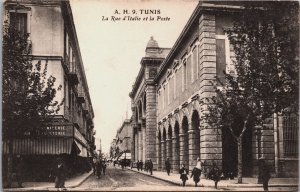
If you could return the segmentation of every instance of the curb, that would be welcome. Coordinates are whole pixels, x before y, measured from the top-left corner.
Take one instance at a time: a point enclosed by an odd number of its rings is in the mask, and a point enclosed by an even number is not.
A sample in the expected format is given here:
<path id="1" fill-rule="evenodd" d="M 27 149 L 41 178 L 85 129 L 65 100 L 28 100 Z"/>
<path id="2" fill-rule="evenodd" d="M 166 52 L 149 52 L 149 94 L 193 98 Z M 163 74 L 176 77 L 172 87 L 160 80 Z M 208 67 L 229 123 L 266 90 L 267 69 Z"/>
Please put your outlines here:
<path id="1" fill-rule="evenodd" d="M 262 187 L 262 184 L 252 184 L 252 183 L 250 184 L 218 184 L 218 187 L 225 187 L 242 188 L 258 188 Z M 155 176 L 156 175 L 145 174 L 147 173 L 136 171 L 138 170 L 128 169 L 129 170 L 134 172 L 143 174 L 160 180 L 163 181 L 180 186 L 181 184 L 181 182 L 172 181 L 170 180 Z M 270 184 L 267 186 L 272 187 L 298 187 L 298 184 Z M 214 185 L 209 185 L 199 184 L 199 187 L 214 187 Z"/>
<path id="2" fill-rule="evenodd" d="M 79 186 L 90 177 L 93 173 L 93 171 L 90 171 L 87 176 L 82 179 L 82 180 L 75 184 L 68 186 L 66 187 L 69 188 L 74 188 Z"/>
<path id="3" fill-rule="evenodd" d="M 41 186 L 39 187 L 31 187 L 25 188 L 27 187 L 23 188 L 2 188 L 3 191 L 11 192 L 16 191 L 59 191 L 55 188 L 54 187 L 50 187 L 46 186 L 46 187 Z M 90 172 L 82 179 L 76 183 L 75 184 L 67 185 L 66 188 L 74 188 L 79 186 L 85 181 L 92 175 L 93 171 Z"/>

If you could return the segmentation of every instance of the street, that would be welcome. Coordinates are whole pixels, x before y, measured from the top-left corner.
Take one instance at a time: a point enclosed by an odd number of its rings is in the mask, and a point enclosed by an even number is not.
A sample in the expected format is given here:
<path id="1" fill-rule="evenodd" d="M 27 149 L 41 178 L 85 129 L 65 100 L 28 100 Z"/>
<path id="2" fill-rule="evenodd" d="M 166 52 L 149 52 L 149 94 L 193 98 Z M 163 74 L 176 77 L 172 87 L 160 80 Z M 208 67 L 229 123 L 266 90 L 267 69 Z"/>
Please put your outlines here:
<path id="1" fill-rule="evenodd" d="M 106 175 L 102 175 L 100 179 L 97 179 L 98 176 L 92 175 L 83 183 L 79 186 L 75 188 L 68 188 L 68 191 L 85 191 L 83 190 L 94 191 L 112 190 L 121 191 L 134 191 L 138 190 L 153 191 L 214 191 L 263 191 L 262 188 L 247 188 L 221 187 L 216 190 L 215 188 L 211 187 L 185 187 L 179 186 L 154 178 L 150 176 L 135 172 L 127 169 L 122 171 L 120 168 L 108 166 Z M 272 187 L 268 189 L 271 191 L 297 191 L 297 187 Z"/>

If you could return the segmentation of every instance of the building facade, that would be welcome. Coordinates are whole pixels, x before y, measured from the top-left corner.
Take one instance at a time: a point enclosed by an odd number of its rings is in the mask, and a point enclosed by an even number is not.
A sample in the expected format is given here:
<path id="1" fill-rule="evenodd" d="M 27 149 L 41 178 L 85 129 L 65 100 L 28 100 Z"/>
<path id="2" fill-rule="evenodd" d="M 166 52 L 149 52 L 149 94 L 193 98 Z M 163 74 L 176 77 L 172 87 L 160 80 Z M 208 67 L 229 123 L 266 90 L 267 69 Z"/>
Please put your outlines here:
<path id="1" fill-rule="evenodd" d="M 203 116 L 207 111 L 207 103 L 199 102 L 216 94 L 211 81 L 215 81 L 217 76 L 221 81 L 224 77 L 223 70 L 227 73 L 235 73 L 232 61 L 234 53 L 224 29 L 232 27 L 235 14 L 242 9 L 242 3 L 203 2 L 199 3 L 169 54 L 163 62 L 158 71 L 155 81 L 157 85 L 157 131 L 156 135 L 158 170 L 164 170 L 164 162 L 166 158 L 170 158 L 173 171 L 177 172 L 181 163 L 188 165 L 190 172 L 196 164 L 197 156 L 204 162 L 204 176 L 206 172 L 206 166 L 210 166 L 214 160 L 225 173 L 237 173 L 237 145 L 228 129 L 220 130 L 216 128 L 207 126 L 203 120 Z M 298 169 L 298 138 L 292 135 L 298 135 L 298 120 L 296 116 L 280 116 L 274 115 L 266 125 L 266 129 L 255 128 L 254 130 L 248 129 L 243 138 L 243 176 L 257 175 L 258 157 L 264 157 L 273 168 L 272 170 L 275 175 L 297 177 L 297 173 L 286 170 Z"/>
<path id="2" fill-rule="evenodd" d="M 131 146 L 132 138 L 131 140 L 132 134 L 132 132 L 131 119 L 125 119 L 123 123 L 122 122 L 122 126 L 118 129 L 116 137 L 116 146 L 118 147 L 119 151 L 118 157 L 119 155 L 120 157 L 123 153 L 125 158 L 125 154 L 125 152 L 127 156 L 126 157 L 128 159 L 130 159 L 130 155 L 127 155 L 131 153 Z"/>
<path id="3" fill-rule="evenodd" d="M 190 171 L 195 166 L 198 156 L 204 164 L 203 176 L 207 173 L 206 169 L 211 166 L 213 160 L 226 173 L 237 173 L 237 145 L 231 133 L 227 129 L 220 130 L 216 128 L 207 126 L 203 120 L 203 116 L 207 111 L 208 104 L 200 101 L 206 98 L 210 98 L 215 95 L 215 89 L 210 81 L 216 81 L 216 77 L 224 80 L 224 71 L 231 74 L 235 72 L 232 60 L 235 54 L 224 30 L 233 26 L 233 22 L 237 12 L 243 10 L 243 5 L 239 2 L 215 2 L 200 1 L 174 45 L 166 56 L 161 57 L 155 66 L 155 72 L 152 77 L 146 61 L 153 58 L 142 59 L 142 66 L 130 95 L 132 99 L 133 125 L 132 156 L 134 161 L 152 158 L 157 170 L 165 170 L 165 159 L 170 158 L 172 171 L 178 172 L 180 163 L 185 163 Z M 257 128 L 246 130 L 243 139 L 243 176 L 252 176 L 258 173 L 258 158 L 263 156 L 272 167 L 273 174 L 277 176 L 296 177 L 298 172 L 292 171 L 298 169 L 298 115 L 281 116 L 274 114 L 265 125 L 266 129 Z M 156 138 L 156 149 L 153 144 L 154 129 Z"/>
<path id="4" fill-rule="evenodd" d="M 31 55 L 33 59 L 33 64 L 39 61 L 43 64 L 48 63 L 47 75 L 56 77 L 55 87 L 62 86 L 62 89 L 56 93 L 55 101 L 63 101 L 63 105 L 58 113 L 54 116 L 51 124 L 46 126 L 44 129 L 50 136 L 40 136 L 36 138 L 29 135 L 13 140 L 13 154 L 22 156 L 27 165 L 32 164 L 36 166 L 28 167 L 28 174 L 37 175 L 41 174 L 49 176 L 49 171 L 57 156 L 62 156 L 67 164 L 74 166 L 86 165 L 88 158 L 94 155 L 95 145 L 95 134 L 93 120 L 94 114 L 82 60 L 71 8 L 69 1 L 36 1 L 26 0 L 22 1 L 8 0 L 4 2 L 5 14 L 4 18 L 9 21 L 12 16 L 18 20 L 19 25 L 19 29 L 29 34 L 28 42 L 32 45 Z M 3 153 L 7 155 L 8 151 L 4 137 Z M 45 171 L 42 173 L 41 169 Z"/>
<path id="5" fill-rule="evenodd" d="M 146 55 L 142 58 L 140 63 L 141 67 L 137 77 L 130 94 L 131 101 L 132 115 L 132 125 L 133 129 L 132 134 L 132 144 L 131 153 L 132 161 L 136 161 L 140 160 L 144 162 L 147 159 L 151 158 L 154 164 L 156 164 L 156 147 L 155 141 L 156 125 L 156 111 L 157 107 L 156 94 L 156 88 L 154 78 L 156 76 L 158 68 L 170 50 L 167 48 L 160 48 L 156 40 L 152 36 L 146 47 Z"/>

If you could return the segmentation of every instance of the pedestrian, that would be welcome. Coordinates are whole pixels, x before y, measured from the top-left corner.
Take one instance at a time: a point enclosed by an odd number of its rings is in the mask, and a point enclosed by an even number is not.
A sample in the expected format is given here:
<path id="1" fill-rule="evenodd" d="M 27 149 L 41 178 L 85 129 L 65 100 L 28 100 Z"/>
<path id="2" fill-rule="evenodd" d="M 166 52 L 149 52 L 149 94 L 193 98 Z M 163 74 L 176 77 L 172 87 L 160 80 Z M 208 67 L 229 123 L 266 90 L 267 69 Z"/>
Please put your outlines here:
<path id="1" fill-rule="evenodd" d="M 220 180 L 221 175 L 221 171 L 220 170 L 216 164 L 214 160 L 212 163 L 212 167 L 210 171 L 209 170 L 208 178 L 214 181 L 215 183 L 215 187 L 217 190 L 217 185 Z"/>
<path id="2" fill-rule="evenodd" d="M 22 158 L 19 154 L 17 157 L 17 160 L 18 158 L 16 169 L 16 178 L 18 185 L 19 188 L 23 188 L 22 184 L 23 180 L 23 175 L 24 163 Z"/>
<path id="3" fill-rule="evenodd" d="M 169 177 L 170 173 L 171 167 L 170 162 L 168 157 L 167 160 L 165 162 L 165 167 L 168 175 Z"/>
<path id="4" fill-rule="evenodd" d="M 140 162 L 140 168 L 142 172 L 143 170 L 143 164 L 144 166 L 142 159 Z"/>
<path id="5" fill-rule="evenodd" d="M 149 159 L 148 166 L 149 172 L 150 170 L 150 175 L 154 174 L 153 173 L 152 170 L 153 172 L 153 164 L 151 159 Z"/>
<path id="6" fill-rule="evenodd" d="M 97 172 L 96 170 L 97 174 L 97 178 L 100 179 L 102 170 L 102 164 L 100 159 L 98 159 L 96 164 L 96 168 Z"/>
<path id="7" fill-rule="evenodd" d="M 140 164 L 139 159 L 136 164 L 137 165 L 137 169 L 139 172 L 140 168 Z"/>
<path id="8" fill-rule="evenodd" d="M 125 165 L 125 161 L 122 159 L 121 158 L 120 163 L 122 170 L 124 170 Z"/>
<path id="9" fill-rule="evenodd" d="M 148 170 L 149 164 L 149 160 L 146 160 L 145 163 L 144 168 L 144 172 L 145 170 L 148 174 L 149 168 Z"/>
<path id="10" fill-rule="evenodd" d="M 93 169 L 93 174 L 96 175 L 96 168 L 97 160 L 94 156 L 92 163 Z"/>
<path id="11" fill-rule="evenodd" d="M 106 162 L 105 159 L 102 163 L 102 167 L 103 175 L 107 174 L 106 173 Z"/>
<path id="12" fill-rule="evenodd" d="M 182 162 L 181 167 L 179 171 L 181 181 L 182 179 L 183 185 L 184 187 L 185 185 L 185 184 L 188 179 L 188 171 L 185 167 L 185 164 L 183 163 Z"/>
<path id="13" fill-rule="evenodd" d="M 62 158 L 58 158 L 57 160 L 57 164 L 54 170 L 55 180 L 55 188 L 65 188 L 66 172 L 66 168 Z"/>
<path id="14" fill-rule="evenodd" d="M 195 187 L 197 187 L 198 182 L 199 184 L 202 168 L 201 162 L 199 157 L 198 159 L 197 157 L 197 162 L 196 167 L 194 167 L 192 171 L 191 178 L 193 177 L 193 179 L 195 183 Z"/>
<path id="15" fill-rule="evenodd" d="M 263 187 L 264 191 L 268 191 L 268 184 L 270 177 L 270 171 L 268 166 L 263 158 L 261 158 L 263 157 L 259 158 L 259 175 L 258 177 L 262 179 L 263 185 Z"/>

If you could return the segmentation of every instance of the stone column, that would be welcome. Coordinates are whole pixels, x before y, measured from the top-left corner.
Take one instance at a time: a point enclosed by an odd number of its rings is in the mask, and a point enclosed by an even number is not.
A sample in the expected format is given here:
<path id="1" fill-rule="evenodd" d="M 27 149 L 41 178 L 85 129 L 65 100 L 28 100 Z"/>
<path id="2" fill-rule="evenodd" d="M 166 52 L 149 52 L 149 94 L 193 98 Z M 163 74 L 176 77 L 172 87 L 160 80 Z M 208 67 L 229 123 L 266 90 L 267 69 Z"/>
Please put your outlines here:
<path id="1" fill-rule="evenodd" d="M 166 141 L 161 141 L 161 170 L 164 171 L 165 171 L 165 166 L 166 152 Z"/>
<path id="2" fill-rule="evenodd" d="M 174 173 L 178 173 L 180 168 L 179 161 L 179 155 L 180 157 L 179 150 L 179 137 L 175 137 L 177 136 L 173 137 L 172 138 L 172 151 L 173 149 L 172 156 L 173 156 L 172 161 L 173 165 L 172 168 L 172 172 Z"/>
<path id="3" fill-rule="evenodd" d="M 146 159 L 150 158 L 152 161 L 155 168 L 157 166 L 156 149 L 156 135 L 157 127 L 156 129 L 157 124 L 156 109 L 157 111 L 156 94 L 156 87 L 154 82 L 152 81 L 148 81 L 147 79 L 145 91 L 146 93 L 146 148 Z"/>
<path id="4" fill-rule="evenodd" d="M 140 126 L 139 129 L 138 133 L 139 137 L 139 151 L 138 149 L 139 153 L 139 160 L 142 160 L 143 156 L 143 143 L 142 138 L 143 140 L 142 135 L 142 131 Z"/>
<path id="5" fill-rule="evenodd" d="M 135 128 L 132 124 L 132 128 L 131 141 L 131 160 L 134 161 L 135 161 Z"/>
<path id="6" fill-rule="evenodd" d="M 135 138 L 135 161 L 138 161 L 139 159 L 139 155 L 138 151 L 139 145 L 138 130 L 136 127 Z"/>
<path id="7" fill-rule="evenodd" d="M 161 144 L 160 139 L 157 135 L 156 140 L 157 147 L 156 150 L 157 148 L 156 154 L 157 152 L 157 170 L 161 170 L 161 152 L 162 154 L 161 149 Z"/>
<path id="8" fill-rule="evenodd" d="M 141 132 L 142 130 L 142 161 L 145 162 L 146 160 L 146 146 L 147 148 L 146 143 L 146 127 L 144 123 L 142 123 Z"/>
<path id="9" fill-rule="evenodd" d="M 202 99 L 209 98 L 216 95 L 214 86 L 211 83 L 211 79 L 215 78 L 216 74 L 216 36 L 215 38 L 216 31 L 215 14 L 203 13 L 199 19 L 199 37 L 200 41 L 199 46 L 199 75 L 201 76 L 201 80 L 199 84 L 199 90 L 201 94 L 200 96 Z M 219 140 L 220 135 L 216 134 L 212 134 L 209 132 L 215 132 L 216 127 L 210 127 L 205 124 L 205 121 L 200 121 L 200 125 L 207 128 L 201 130 L 200 135 L 201 140 L 200 147 L 201 152 L 200 157 L 202 161 L 211 162 L 212 160 L 216 161 L 220 165 L 222 162 L 222 143 L 220 138 Z M 200 120 L 207 113 L 209 113 L 208 108 L 208 104 L 204 102 L 199 105 L 203 109 L 200 114 Z M 209 73 L 205 72 L 208 70 L 211 72 Z"/>
<path id="10" fill-rule="evenodd" d="M 170 164 L 172 169 L 172 139 L 171 138 L 167 138 L 166 141 L 166 157 L 165 161 L 168 157 L 169 158 Z"/>
<path id="11" fill-rule="evenodd" d="M 200 156 L 200 151 L 199 134 L 199 130 L 195 129 L 188 131 L 189 137 L 189 166 L 189 170 L 192 170 L 196 165 L 197 158 Z"/>
<path id="12" fill-rule="evenodd" d="M 179 134 L 179 144 L 180 160 L 180 164 L 183 163 L 184 163 L 186 168 L 189 169 L 189 164 L 188 147 L 189 147 L 188 144 L 188 137 L 187 139 L 188 135 L 186 134 Z"/>

